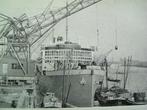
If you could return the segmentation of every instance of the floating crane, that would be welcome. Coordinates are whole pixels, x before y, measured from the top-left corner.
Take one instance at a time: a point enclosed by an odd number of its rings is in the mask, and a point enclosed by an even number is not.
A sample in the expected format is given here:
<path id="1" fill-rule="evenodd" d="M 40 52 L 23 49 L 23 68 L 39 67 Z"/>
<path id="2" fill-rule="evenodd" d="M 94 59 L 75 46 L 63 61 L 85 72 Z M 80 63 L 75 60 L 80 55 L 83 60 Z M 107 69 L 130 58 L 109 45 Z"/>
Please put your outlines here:
<path id="1" fill-rule="evenodd" d="M 31 47 L 36 43 L 44 36 L 58 23 L 65 18 L 74 14 L 77 12 L 78 12 L 99 2 L 103 0 L 73 0 L 73 1 L 69 3 L 64 7 L 60 8 L 56 10 L 51 10 L 47 8 L 43 13 L 31 17 L 27 17 L 27 16 L 28 15 L 24 14 L 18 18 L 12 18 L 6 15 L 0 13 L 0 40 L 2 39 L 6 39 L 6 42 L 0 42 L 0 45 L 4 45 L 7 46 L 6 53 L 11 52 L 11 54 L 15 56 L 17 58 L 18 62 L 22 69 L 25 75 L 29 73 L 29 65 L 31 54 Z M 27 63 L 27 68 L 26 70 L 24 69 L 20 59 L 22 57 L 26 59 Z M 50 6 L 52 4 L 53 0 L 50 2 Z"/>

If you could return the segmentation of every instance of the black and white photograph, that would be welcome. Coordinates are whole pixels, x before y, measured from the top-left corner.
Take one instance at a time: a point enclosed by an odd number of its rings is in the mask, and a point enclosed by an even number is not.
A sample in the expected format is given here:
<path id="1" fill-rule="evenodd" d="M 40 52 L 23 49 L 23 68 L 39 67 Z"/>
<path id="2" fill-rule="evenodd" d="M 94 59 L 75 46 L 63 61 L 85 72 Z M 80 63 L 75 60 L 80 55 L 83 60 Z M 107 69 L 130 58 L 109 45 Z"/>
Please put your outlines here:
<path id="1" fill-rule="evenodd" d="M 4 108 L 49 109 L 69 109 L 106 110 L 147 110 L 147 11 L 147 0 L 0 0 L 0 109 Z"/>

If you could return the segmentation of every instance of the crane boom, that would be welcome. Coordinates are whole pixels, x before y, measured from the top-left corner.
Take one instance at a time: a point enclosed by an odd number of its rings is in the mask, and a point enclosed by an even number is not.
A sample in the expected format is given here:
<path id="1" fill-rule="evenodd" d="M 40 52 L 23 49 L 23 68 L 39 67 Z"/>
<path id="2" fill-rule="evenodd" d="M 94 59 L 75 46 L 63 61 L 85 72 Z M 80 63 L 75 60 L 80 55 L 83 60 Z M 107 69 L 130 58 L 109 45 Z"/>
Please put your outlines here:
<path id="1" fill-rule="evenodd" d="M 24 41 L 24 42 L 28 41 L 31 46 L 34 44 L 51 29 L 60 21 L 65 18 L 72 15 L 73 14 L 90 6 L 99 2 L 103 0 L 74 0 L 67 5 L 63 7 L 56 10 L 52 10 L 52 12 L 49 8 L 49 10 L 46 10 L 45 14 L 44 12 L 40 14 L 29 18 L 24 14 L 21 17 L 17 18 L 13 18 L 7 17 L 6 21 L 7 20 L 8 20 L 10 25 L 10 29 L 7 30 L 7 32 L 3 32 L 5 36 L 3 37 L 8 37 L 9 34 L 12 34 L 12 32 L 10 31 L 14 30 L 14 26 L 15 27 L 15 31 L 20 31 L 16 33 L 22 34 L 21 35 L 21 39 L 22 38 L 22 36 L 26 38 L 24 39 L 28 39 Z M 1 17 L 5 16 L 1 14 L 0 14 Z M 52 0 L 51 4 L 54 1 Z M 14 36 L 13 39 L 15 39 Z M 18 40 L 21 41 L 23 40 Z"/>
<path id="2" fill-rule="evenodd" d="M 30 44 L 33 45 L 35 43 L 44 35 L 54 26 L 60 21 L 65 18 L 72 15 L 77 12 L 79 12 L 79 11 L 84 9 L 92 5 L 97 3 L 98 2 L 103 1 L 101 0 L 75 0 L 73 1 L 64 7 L 61 8 L 56 10 L 51 11 L 49 10 L 45 13 L 47 14 L 42 13 L 38 15 L 34 16 L 29 19 L 29 24 L 28 26 L 26 25 L 23 24 L 23 26 L 26 30 L 28 38 L 29 36 L 29 41 L 31 41 Z M 35 34 L 36 38 L 31 39 L 33 34 Z M 36 35 L 37 33 L 37 37 Z"/>

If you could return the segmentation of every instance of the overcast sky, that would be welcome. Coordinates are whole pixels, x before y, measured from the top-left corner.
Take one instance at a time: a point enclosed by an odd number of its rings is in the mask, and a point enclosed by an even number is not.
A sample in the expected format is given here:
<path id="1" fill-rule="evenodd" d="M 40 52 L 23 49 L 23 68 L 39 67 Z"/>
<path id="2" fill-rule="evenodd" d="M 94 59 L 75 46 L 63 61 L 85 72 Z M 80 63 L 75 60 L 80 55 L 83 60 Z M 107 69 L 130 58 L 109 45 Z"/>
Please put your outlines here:
<path id="1" fill-rule="evenodd" d="M 104 0 L 101 2 L 97 3 L 97 4 L 90 7 L 69 17 L 69 38 L 71 41 L 80 43 L 83 47 L 87 47 L 97 45 L 98 42 L 99 44 L 99 53 L 104 53 L 110 50 L 110 49 L 114 49 L 114 47 L 117 43 L 119 49 L 116 52 L 115 50 L 111 53 L 111 57 L 116 58 L 121 58 L 129 56 L 133 56 L 133 59 L 142 60 L 147 60 L 147 11 L 146 13 L 147 7 L 147 0 Z M 18 17 L 22 14 L 25 13 L 29 16 L 35 15 L 40 13 L 46 8 L 48 4 L 51 0 L 0 0 L 0 13 L 2 13 L 12 17 Z M 62 20 L 55 28 L 55 36 L 65 36 L 65 20 Z M 65 5 L 65 0 L 54 0 L 54 2 L 51 8 L 52 9 L 56 9 Z M 98 29 L 99 31 L 99 41 L 97 41 L 97 35 L 96 30 Z M 39 51 L 37 51 L 32 55 L 34 55 Z M 45 40 L 49 42 L 49 39 Z M 73 0 L 68 0 L 69 2 Z"/>

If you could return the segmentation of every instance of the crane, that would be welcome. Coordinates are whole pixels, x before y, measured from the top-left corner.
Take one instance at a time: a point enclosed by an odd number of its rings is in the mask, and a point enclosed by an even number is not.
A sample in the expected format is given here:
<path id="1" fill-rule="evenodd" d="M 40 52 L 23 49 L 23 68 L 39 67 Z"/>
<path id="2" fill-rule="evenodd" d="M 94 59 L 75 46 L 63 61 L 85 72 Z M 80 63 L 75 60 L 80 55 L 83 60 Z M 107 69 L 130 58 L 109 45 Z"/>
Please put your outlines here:
<path id="1" fill-rule="evenodd" d="M 44 12 L 34 16 L 30 17 L 29 17 L 25 14 L 24 14 L 17 18 L 15 17 L 12 18 L 8 16 L 1 13 L 0 14 L 0 40 L 3 38 L 7 39 L 6 40 L 6 42 L 0 42 L 0 45 L 7 45 L 7 48 L 6 53 L 11 52 L 17 59 L 24 73 L 25 74 L 29 73 L 29 61 L 31 56 L 31 52 L 30 51 L 32 46 L 39 41 L 42 37 L 46 35 L 46 33 L 50 32 L 51 29 L 62 20 L 67 17 L 72 15 L 80 11 L 97 3 L 103 0 L 73 0 L 73 1 L 67 4 L 67 5 L 56 10 L 51 10 L 47 8 Z M 20 58 L 22 56 L 25 58 L 28 63 L 27 64 L 27 69 L 26 72 L 23 68 Z M 50 2 L 50 6 L 53 2 L 53 0 Z"/>
<path id="2" fill-rule="evenodd" d="M 12 31 L 12 27 L 16 29 L 18 31 L 20 31 L 21 37 L 26 36 L 30 45 L 32 45 L 36 42 L 45 34 L 54 26 L 60 21 L 65 18 L 72 15 L 73 14 L 80 11 L 81 10 L 86 8 L 98 2 L 103 1 L 101 0 L 75 0 L 73 1 L 65 6 L 65 7 L 60 8 L 56 10 L 51 11 L 49 10 L 45 12 L 47 13 L 42 13 L 29 18 L 28 18 L 26 14 L 24 14 L 18 18 L 11 18 L 5 15 L 1 14 L 0 13 L 0 17 L 5 17 L 5 21 L 6 19 L 8 22 L 9 28 L 11 28 L 11 29 L 7 29 L 7 31 L 4 31 L 3 36 L 8 36 L 11 31 Z M 1 35 L 0 37 L 2 37 L 2 35 Z M 1 31 L 3 31 L 2 29 Z M 2 34 L 2 32 L 0 33 Z"/>

